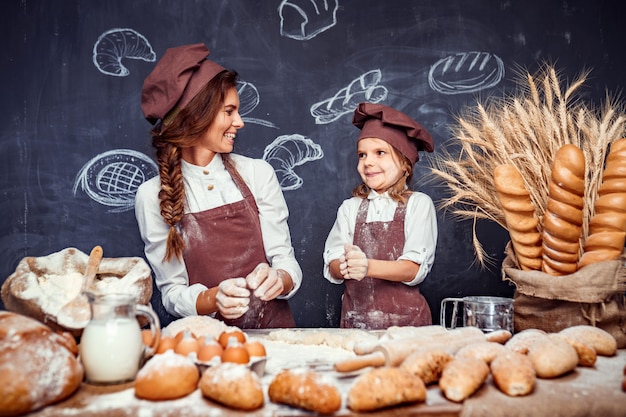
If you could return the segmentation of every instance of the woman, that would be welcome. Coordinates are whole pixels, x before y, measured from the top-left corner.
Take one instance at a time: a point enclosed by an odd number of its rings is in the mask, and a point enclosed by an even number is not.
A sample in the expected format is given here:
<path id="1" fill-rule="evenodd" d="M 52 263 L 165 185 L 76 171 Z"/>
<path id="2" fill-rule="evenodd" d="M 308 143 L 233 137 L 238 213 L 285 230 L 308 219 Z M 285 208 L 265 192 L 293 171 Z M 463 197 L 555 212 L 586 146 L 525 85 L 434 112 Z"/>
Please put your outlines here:
<path id="1" fill-rule="evenodd" d="M 331 283 L 345 283 L 340 324 L 343 328 L 386 329 L 391 326 L 420 326 L 432 324 L 431 310 L 417 285 L 426 278 L 434 261 L 437 236 L 436 212 L 431 198 L 423 193 L 411 191 L 408 187 L 413 175 L 413 168 L 419 157 L 418 150 L 433 151 L 434 145 L 430 134 L 418 123 L 402 112 L 382 104 L 360 103 L 354 112 L 353 124 L 361 129 L 356 151 L 358 158 L 357 170 L 363 182 L 353 190 L 352 198 L 345 200 L 338 210 L 337 218 L 327 238 L 324 254 L 324 275 Z"/>
<path id="2" fill-rule="evenodd" d="M 144 82 L 142 93 L 142 108 L 145 118 L 155 125 L 151 133 L 160 175 L 147 181 L 137 190 L 135 211 L 147 258 L 153 269 L 164 307 L 173 316 L 213 315 L 230 325 L 246 328 L 294 327 L 295 323 L 287 301 L 299 288 L 303 274 L 295 258 L 287 222 L 288 209 L 272 167 L 265 161 L 232 154 L 237 133 L 244 125 L 239 113 L 239 100 L 236 87 L 237 74 L 207 59 L 210 51 L 201 43 L 168 49 Z"/>

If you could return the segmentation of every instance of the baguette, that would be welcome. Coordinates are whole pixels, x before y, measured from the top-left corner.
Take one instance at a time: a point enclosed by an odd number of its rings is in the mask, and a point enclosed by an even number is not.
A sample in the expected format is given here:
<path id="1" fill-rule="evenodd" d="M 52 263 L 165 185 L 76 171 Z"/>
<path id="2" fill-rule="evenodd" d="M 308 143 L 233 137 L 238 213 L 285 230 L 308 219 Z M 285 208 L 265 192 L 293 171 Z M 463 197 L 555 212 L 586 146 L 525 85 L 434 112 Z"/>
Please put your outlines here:
<path id="1" fill-rule="evenodd" d="M 561 147 L 555 155 L 551 170 L 548 200 L 543 220 L 542 241 L 543 250 L 542 257 L 542 270 L 550 275 L 557 276 L 570 274 L 578 270 L 579 250 L 579 242 L 582 231 L 585 183 L 585 159 L 582 150 L 573 144 L 566 144 Z"/>
<path id="2" fill-rule="evenodd" d="M 490 372 L 489 367 L 483 360 L 470 358 L 454 358 L 444 369 L 441 377 L 439 381 L 439 386 L 446 398 L 455 402 L 461 402 L 476 392 L 484 383 Z"/>
<path id="3" fill-rule="evenodd" d="M 538 229 L 538 221 L 535 215 L 535 209 L 531 201 L 529 192 L 519 171 L 513 165 L 503 164 L 496 167 L 494 171 L 494 185 L 503 211 L 506 227 L 509 232 L 513 249 L 516 255 L 517 262 L 522 270 L 540 270 L 542 253 L 541 236 Z"/>
<path id="4" fill-rule="evenodd" d="M 626 137 L 612 143 L 606 162 L 601 184 L 598 190 L 598 197 L 594 205 L 595 212 L 590 221 L 589 228 L 589 235 L 586 240 L 583 249 L 583 253 L 578 263 L 579 268 L 597 262 L 617 259 L 621 256 L 626 240 L 626 162 Z"/>

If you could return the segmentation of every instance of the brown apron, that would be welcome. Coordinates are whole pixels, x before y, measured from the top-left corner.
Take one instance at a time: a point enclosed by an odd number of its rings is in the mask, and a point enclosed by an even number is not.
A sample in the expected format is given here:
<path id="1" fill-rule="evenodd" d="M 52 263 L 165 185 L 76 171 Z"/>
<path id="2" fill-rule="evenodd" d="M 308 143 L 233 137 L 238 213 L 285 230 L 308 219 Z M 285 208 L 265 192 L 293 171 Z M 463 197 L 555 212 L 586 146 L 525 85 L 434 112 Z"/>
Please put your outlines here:
<path id="1" fill-rule="evenodd" d="M 366 277 L 362 281 L 350 280 L 345 280 L 345 291 L 343 297 L 340 327 L 345 328 L 378 329 L 386 329 L 392 326 L 423 326 L 432 324 L 431 312 L 426 300 L 420 292 L 418 286 L 408 286 L 402 283 Z M 396 260 L 402 253 L 405 241 L 404 232 L 404 221 L 406 210 L 406 205 L 398 204 L 391 222 L 366 222 L 370 199 L 364 198 L 360 205 L 357 214 L 353 244 L 360 247 L 368 259 L 389 260 Z"/>
<path id="2" fill-rule="evenodd" d="M 184 215 L 181 224 L 181 230 L 186 246 L 183 255 L 186 266 L 190 284 L 201 283 L 210 288 L 218 286 L 220 282 L 228 278 L 245 277 L 260 263 L 268 263 L 264 249 L 257 205 L 251 191 L 229 162 L 225 160 L 224 165 L 243 196 L 244 200 L 196 213 L 188 213 Z M 231 326 L 236 326 L 243 329 L 264 328 L 279 328 L 296 327 L 287 299 L 276 299 L 266 302 L 251 295 L 249 310 L 242 317 L 235 319 L 226 319 L 217 313 L 216 317 Z"/>

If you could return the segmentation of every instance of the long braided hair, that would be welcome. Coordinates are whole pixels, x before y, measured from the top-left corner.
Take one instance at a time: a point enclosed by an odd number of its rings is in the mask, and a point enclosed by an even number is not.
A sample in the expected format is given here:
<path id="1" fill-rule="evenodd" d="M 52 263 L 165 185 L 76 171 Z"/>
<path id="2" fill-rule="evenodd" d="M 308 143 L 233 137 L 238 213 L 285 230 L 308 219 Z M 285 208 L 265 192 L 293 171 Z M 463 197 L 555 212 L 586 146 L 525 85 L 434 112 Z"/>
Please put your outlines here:
<path id="1" fill-rule="evenodd" d="M 392 150 L 392 156 L 400 165 L 401 169 L 405 175 L 401 176 L 396 183 L 391 186 L 388 191 L 390 197 L 394 200 L 401 204 L 406 204 L 407 201 L 412 192 L 408 187 L 410 184 L 413 177 L 414 169 L 413 165 L 409 159 L 400 152 L 393 146 L 389 145 Z M 353 197 L 367 198 L 371 189 L 363 182 L 356 187 L 355 187 L 352 193 Z"/>
<path id="2" fill-rule="evenodd" d="M 170 228 L 168 233 L 166 250 L 164 261 L 171 261 L 173 257 L 181 259 L 185 245 L 181 234 L 177 226 L 182 219 L 186 202 L 184 185 L 181 167 L 182 149 L 194 146 L 198 138 L 207 131 L 222 108 L 225 97 L 228 91 L 237 86 L 237 72 L 230 70 L 225 70 L 216 75 L 183 109 L 174 108 L 154 128 L 151 132 L 153 146 L 156 150 L 156 156 L 161 184 L 159 195 L 161 215 Z"/>

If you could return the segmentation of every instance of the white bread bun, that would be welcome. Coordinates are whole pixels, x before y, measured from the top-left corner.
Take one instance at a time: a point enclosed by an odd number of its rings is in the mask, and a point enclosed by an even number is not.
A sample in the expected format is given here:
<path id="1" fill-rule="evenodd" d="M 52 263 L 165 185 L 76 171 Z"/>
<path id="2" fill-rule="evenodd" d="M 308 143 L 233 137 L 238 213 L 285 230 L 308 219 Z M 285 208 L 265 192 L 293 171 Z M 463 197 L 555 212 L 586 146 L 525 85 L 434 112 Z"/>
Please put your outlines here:
<path id="1" fill-rule="evenodd" d="M 509 232 L 513 249 L 515 253 L 517 262 L 522 270 L 539 270 L 541 266 L 542 249 L 541 242 L 541 235 L 538 230 L 538 221 L 535 215 L 535 210 L 530 198 L 530 194 L 527 189 L 523 178 L 517 169 L 513 165 L 503 164 L 496 167 L 494 171 L 494 183 L 504 216 L 506 227 Z"/>
<path id="2" fill-rule="evenodd" d="M 551 275 L 557 276 L 570 274 L 578 270 L 579 241 L 582 231 L 585 182 L 585 159 L 582 150 L 573 144 L 562 145 L 555 155 L 551 170 L 548 200 L 543 220 L 542 241 L 543 248 L 542 261 L 542 270 Z M 576 247 L 575 251 L 571 250 Z"/>
<path id="3" fill-rule="evenodd" d="M 80 386 L 84 375 L 82 365 L 76 357 L 75 343 L 68 348 L 71 340 L 55 332 L 47 326 L 32 318 L 6 311 L 0 311 L 0 416 L 14 416 L 24 414 L 62 400 L 73 394 Z"/>

